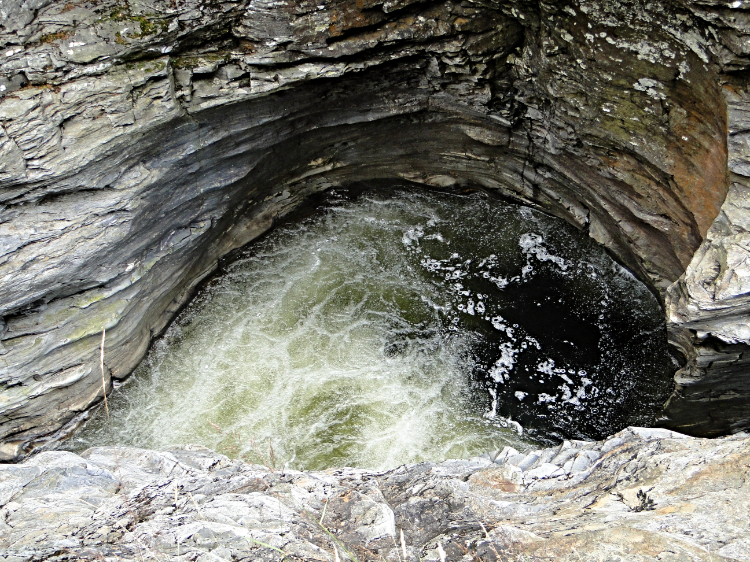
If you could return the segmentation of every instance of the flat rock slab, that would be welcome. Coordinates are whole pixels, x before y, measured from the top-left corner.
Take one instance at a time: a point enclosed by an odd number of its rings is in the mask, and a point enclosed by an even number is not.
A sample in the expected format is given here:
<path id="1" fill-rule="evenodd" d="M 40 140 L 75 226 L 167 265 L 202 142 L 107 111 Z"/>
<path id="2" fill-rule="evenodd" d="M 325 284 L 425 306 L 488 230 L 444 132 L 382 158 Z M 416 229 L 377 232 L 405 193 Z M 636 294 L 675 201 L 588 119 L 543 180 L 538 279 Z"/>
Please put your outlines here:
<path id="1" fill-rule="evenodd" d="M 667 430 L 629 428 L 602 442 L 565 442 L 557 447 L 537 451 L 493 453 L 480 458 L 404 466 L 384 472 L 347 468 L 318 472 L 302 472 L 247 464 L 193 445 L 161 452 L 121 447 L 91 449 L 80 456 L 69 452 L 43 452 L 22 463 L 0 466 L 0 560 L 18 562 L 37 560 L 322 560 L 467 560 L 675 561 L 682 560 L 750 560 L 750 436 L 736 436 L 713 440 L 690 438 Z"/>

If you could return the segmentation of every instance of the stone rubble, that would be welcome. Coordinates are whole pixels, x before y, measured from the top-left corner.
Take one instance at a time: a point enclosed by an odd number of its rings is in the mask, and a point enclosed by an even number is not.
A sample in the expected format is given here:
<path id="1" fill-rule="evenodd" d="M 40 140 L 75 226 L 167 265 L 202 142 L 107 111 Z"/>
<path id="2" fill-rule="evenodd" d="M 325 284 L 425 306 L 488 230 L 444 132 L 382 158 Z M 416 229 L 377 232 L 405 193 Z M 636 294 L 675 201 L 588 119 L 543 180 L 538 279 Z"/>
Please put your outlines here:
<path id="1" fill-rule="evenodd" d="M 628 428 L 602 442 L 567 441 L 556 447 L 524 452 L 506 448 L 478 458 L 402 466 L 384 473 L 343 467 L 322 472 L 305 472 L 247 464 L 193 445 L 160 452 L 121 447 L 91 449 L 79 455 L 68 452 L 42 452 L 19 464 L 0 465 L 0 560 L 12 562 L 79 560 L 195 560 L 203 562 L 226 560 L 337 560 L 439 561 L 441 548 L 449 561 L 494 560 L 647 561 L 750 560 L 750 436 L 741 435 L 713 440 L 692 438 L 663 429 Z"/>

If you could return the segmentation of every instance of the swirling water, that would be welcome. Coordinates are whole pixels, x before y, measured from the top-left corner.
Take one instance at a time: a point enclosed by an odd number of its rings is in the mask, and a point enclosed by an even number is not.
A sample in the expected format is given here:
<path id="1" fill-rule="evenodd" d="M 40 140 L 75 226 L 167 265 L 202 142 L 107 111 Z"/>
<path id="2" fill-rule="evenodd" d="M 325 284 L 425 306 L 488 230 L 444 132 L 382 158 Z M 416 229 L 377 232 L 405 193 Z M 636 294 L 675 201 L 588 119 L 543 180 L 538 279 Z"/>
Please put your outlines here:
<path id="1" fill-rule="evenodd" d="M 395 188 L 328 194 L 320 208 L 302 221 L 283 225 L 249 247 L 204 288 L 153 347 L 133 377 L 109 398 L 110 422 L 101 411 L 63 446 L 74 450 L 115 443 L 154 448 L 197 442 L 234 457 L 307 469 L 349 466 L 384 468 L 407 462 L 467 457 L 511 445 L 521 449 L 531 442 L 575 438 L 599 438 L 630 424 L 648 425 L 669 391 L 670 369 L 662 311 L 649 291 L 581 232 L 541 212 L 496 200 L 480 192 L 461 194 Z"/>

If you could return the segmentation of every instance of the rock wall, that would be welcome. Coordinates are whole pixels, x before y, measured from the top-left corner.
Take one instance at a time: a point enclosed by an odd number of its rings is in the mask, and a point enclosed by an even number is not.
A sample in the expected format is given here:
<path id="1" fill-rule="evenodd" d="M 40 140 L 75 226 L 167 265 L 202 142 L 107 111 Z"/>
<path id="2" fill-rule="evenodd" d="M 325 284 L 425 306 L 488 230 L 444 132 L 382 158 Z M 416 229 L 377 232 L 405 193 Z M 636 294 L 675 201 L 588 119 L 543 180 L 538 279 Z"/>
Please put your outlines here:
<path id="1" fill-rule="evenodd" d="M 669 288 L 667 295 L 667 313 L 674 339 L 680 346 L 689 361 L 676 375 L 677 388 L 668 405 L 668 411 L 682 422 L 681 426 L 685 431 L 708 436 L 721 435 L 747 427 L 750 416 L 750 378 L 747 374 L 750 369 L 750 358 L 744 354 L 750 349 L 750 324 L 748 320 L 748 281 L 750 277 L 748 245 L 750 238 L 748 219 L 750 215 L 750 179 L 747 111 L 750 101 L 744 80 L 731 80 L 726 89 L 729 112 L 729 168 L 731 176 L 730 190 L 719 215 L 709 230 L 705 240 L 679 281 Z"/>
<path id="2" fill-rule="evenodd" d="M 750 480 L 745 476 L 750 458 L 750 438 L 738 436 L 713 440 L 691 438 L 662 429 L 629 428 L 603 442 L 565 442 L 558 447 L 523 454 L 507 449 L 481 458 L 404 466 L 384 473 L 345 468 L 316 473 L 306 473 L 246 464 L 195 446 L 160 452 L 118 447 L 92 449 L 80 456 L 66 452 L 43 452 L 18 465 L 0 465 L 0 545 L 5 559 L 14 562 L 79 560 L 195 560 L 204 562 L 224 560 L 389 561 L 576 561 L 744 561 L 750 559 Z"/>
<path id="3" fill-rule="evenodd" d="M 0 0 L 0 373 L 0 460 L 16 459 L 74 421 L 103 394 L 98 347 L 105 327 L 105 385 L 128 376 L 150 343 L 226 253 L 254 239 L 313 192 L 353 181 L 390 177 L 435 186 L 476 186 L 542 208 L 586 230 L 665 298 L 674 323 L 671 333 L 688 361 L 664 423 L 704 435 L 737 430 L 749 425 L 750 377 L 740 358 L 746 335 L 719 349 L 691 313 L 671 312 L 703 306 L 688 264 L 742 233 L 743 218 L 726 219 L 734 226 L 709 226 L 735 214 L 719 213 L 730 180 L 742 173 L 742 120 L 746 25 L 744 8 L 709 2 L 537 2 L 382 0 L 344 1 L 238 0 Z M 706 368 L 698 357 L 709 348 L 719 356 Z M 733 179 L 732 190 L 741 200 L 742 182 Z"/>

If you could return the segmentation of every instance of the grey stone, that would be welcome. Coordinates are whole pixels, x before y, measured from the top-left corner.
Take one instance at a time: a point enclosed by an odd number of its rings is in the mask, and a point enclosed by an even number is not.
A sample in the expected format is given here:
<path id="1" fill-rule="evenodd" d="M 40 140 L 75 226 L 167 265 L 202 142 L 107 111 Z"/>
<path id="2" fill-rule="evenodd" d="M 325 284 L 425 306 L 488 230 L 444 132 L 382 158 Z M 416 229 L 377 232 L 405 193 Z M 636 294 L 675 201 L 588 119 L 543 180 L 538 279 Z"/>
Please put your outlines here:
<path id="1" fill-rule="evenodd" d="M 601 454 L 605 454 L 614 449 L 622 445 L 626 442 L 625 440 L 617 437 L 612 437 L 614 438 L 607 439 L 603 444 L 600 450 Z"/>
<path id="2" fill-rule="evenodd" d="M 581 453 L 573 459 L 573 463 L 570 467 L 570 472 L 582 472 L 588 468 L 591 464 L 591 460 L 588 456 Z"/>
<path id="3" fill-rule="evenodd" d="M 539 456 L 539 464 L 550 463 L 554 457 L 558 455 L 558 448 L 548 448 L 538 452 Z"/>
<path id="4" fill-rule="evenodd" d="M 552 458 L 550 462 L 559 466 L 563 466 L 567 461 L 573 458 L 579 454 L 579 450 L 571 447 L 572 448 L 563 449 Z"/>
<path id="5" fill-rule="evenodd" d="M 581 451 L 575 458 L 569 468 L 568 472 L 581 472 L 587 470 L 595 461 L 599 456 L 599 454 L 588 451 Z"/>
<path id="6" fill-rule="evenodd" d="M 519 454 L 517 454 L 507 458 L 505 462 L 507 464 L 509 464 L 520 468 L 519 466 L 527 457 L 527 455 Z"/>
<path id="7" fill-rule="evenodd" d="M 525 472 L 524 477 L 525 481 L 530 481 L 536 479 L 541 479 L 552 478 L 566 474 L 561 468 L 553 464 L 547 463 L 543 463 L 538 466 Z"/>
<path id="8" fill-rule="evenodd" d="M 749 483 L 736 468 L 750 463 L 750 443 L 746 436 L 712 440 L 678 437 L 640 436 L 637 431 L 624 430 L 614 437 L 622 442 L 584 472 L 569 478 L 549 463 L 523 473 L 516 467 L 476 461 L 415 464 L 384 472 L 339 468 L 320 473 L 277 470 L 233 460 L 198 446 L 152 451 L 129 448 L 96 448 L 80 456 L 62 452 L 41 453 L 22 463 L 0 465 L 0 483 L 16 482 L 17 495 L 0 503 L 0 543 L 7 560 L 54 559 L 62 554 L 70 559 L 171 560 L 251 559 L 280 561 L 283 557 L 325 561 L 346 560 L 346 550 L 363 559 L 402 560 L 401 532 L 409 560 L 440 560 L 438 542 L 447 560 L 491 559 L 495 552 L 510 560 L 553 559 L 557 560 L 606 559 L 614 552 L 624 552 L 623 560 L 663 561 L 670 551 L 676 560 L 742 559 L 747 554 Z M 594 458 L 603 441 L 580 453 L 580 458 Z M 641 509 L 643 492 L 654 509 Z M 112 488 L 110 474 L 120 485 Z"/>
<path id="9" fill-rule="evenodd" d="M 658 438 L 663 439 L 675 439 L 686 438 L 687 436 L 683 434 L 665 429 L 661 428 L 649 428 L 633 427 L 629 430 L 645 440 Z"/>
<path id="10" fill-rule="evenodd" d="M 496 464 L 502 464 L 508 461 L 509 458 L 516 456 L 520 454 L 517 450 L 510 446 L 506 446 L 500 451 L 496 452 L 495 457 L 493 460 Z"/>
<path id="11" fill-rule="evenodd" d="M 523 459 L 516 463 L 511 462 L 511 464 L 515 464 L 520 469 L 523 471 L 529 470 L 531 468 L 539 461 L 540 456 L 537 452 L 526 454 Z"/>

